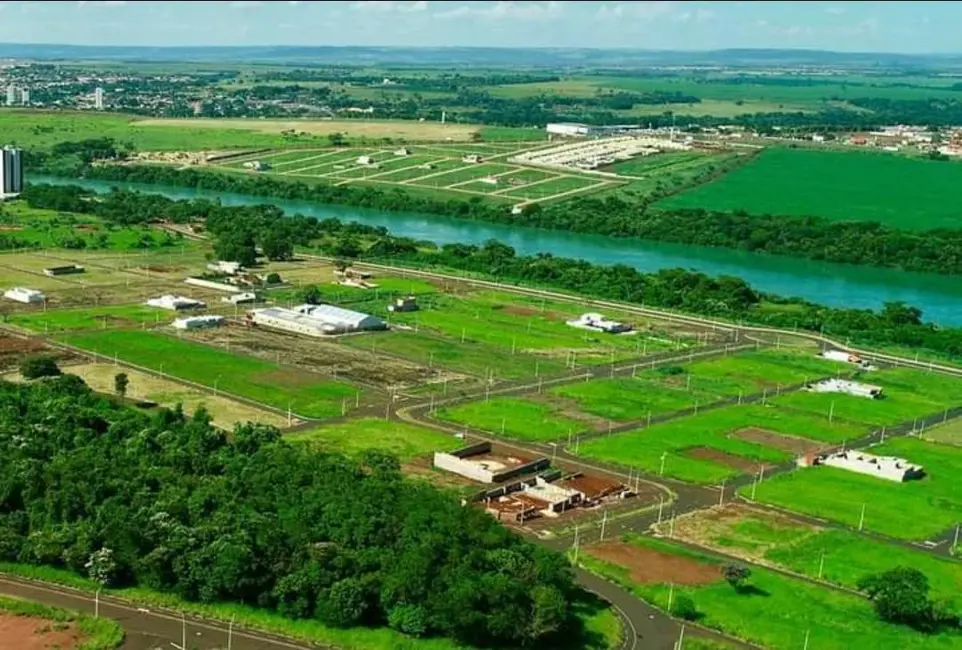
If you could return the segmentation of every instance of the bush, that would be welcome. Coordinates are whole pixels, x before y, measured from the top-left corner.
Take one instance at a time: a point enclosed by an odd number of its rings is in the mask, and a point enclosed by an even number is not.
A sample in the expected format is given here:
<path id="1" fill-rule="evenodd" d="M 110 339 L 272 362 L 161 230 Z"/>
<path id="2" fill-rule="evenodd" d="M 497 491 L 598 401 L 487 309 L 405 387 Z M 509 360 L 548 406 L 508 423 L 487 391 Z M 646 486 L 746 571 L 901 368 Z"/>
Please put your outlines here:
<path id="1" fill-rule="evenodd" d="M 20 365 L 20 372 L 23 378 L 30 380 L 45 377 L 54 377 L 62 374 L 54 358 L 46 355 L 38 355 L 29 357 L 23 360 Z"/>
<path id="2" fill-rule="evenodd" d="M 693 599 L 689 596 L 685 594 L 680 594 L 675 599 L 670 614 L 682 619 L 689 621 L 697 620 L 700 616 Z"/>

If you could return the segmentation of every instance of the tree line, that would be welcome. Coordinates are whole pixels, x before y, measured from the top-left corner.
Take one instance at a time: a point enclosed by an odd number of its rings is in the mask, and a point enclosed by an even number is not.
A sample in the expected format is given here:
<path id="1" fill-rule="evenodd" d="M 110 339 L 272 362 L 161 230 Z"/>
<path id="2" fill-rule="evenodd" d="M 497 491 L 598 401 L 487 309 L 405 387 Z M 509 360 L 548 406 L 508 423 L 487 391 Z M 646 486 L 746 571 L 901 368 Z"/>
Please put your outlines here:
<path id="1" fill-rule="evenodd" d="M 236 426 L 230 434 L 213 428 L 203 409 L 188 418 L 179 408 L 148 415 L 92 392 L 77 376 L 46 376 L 25 386 L 0 381 L 0 560 L 68 569 L 110 587 L 139 586 L 203 602 L 232 601 L 269 609 L 293 619 L 316 619 L 330 626 L 387 626 L 411 636 L 445 636 L 470 645 L 558 647 L 575 629 L 569 606 L 574 592 L 572 573 L 564 557 L 516 536 L 479 509 L 462 507 L 454 494 L 402 476 L 397 458 L 372 449 L 355 459 L 285 443 L 276 429 L 250 423 Z"/>
<path id="2" fill-rule="evenodd" d="M 897 302 L 887 304 L 882 310 L 832 308 L 801 299 L 758 292 L 741 278 L 722 276 L 716 278 L 682 269 L 667 269 L 647 274 L 626 265 L 607 266 L 545 254 L 520 257 L 512 247 L 493 240 L 483 245 L 449 244 L 439 247 L 431 243 L 391 235 L 386 228 L 299 215 L 287 216 L 273 205 L 228 207 L 206 200 L 174 200 L 158 195 L 116 190 L 100 196 L 76 186 L 29 185 L 23 197 L 34 207 L 65 206 L 59 209 L 90 213 L 124 224 L 166 220 L 180 221 L 205 220 L 217 253 L 238 261 L 250 261 L 250 256 L 291 252 L 300 245 L 329 255 L 440 270 L 457 270 L 505 281 L 555 288 L 602 299 L 610 299 L 781 328 L 811 331 L 872 346 L 896 345 L 922 349 L 962 359 L 962 329 L 936 326 L 923 321 L 920 309 Z"/>
<path id="3" fill-rule="evenodd" d="M 727 248 L 833 262 L 944 274 L 962 274 L 962 230 L 905 231 L 872 221 L 838 222 L 820 217 L 749 214 L 742 210 L 728 212 L 699 209 L 662 209 L 655 206 L 657 200 L 684 187 L 663 187 L 648 195 L 628 193 L 585 196 L 554 204 L 529 206 L 519 215 L 512 214 L 506 207 L 480 199 L 445 199 L 409 193 L 400 188 L 383 189 L 372 185 L 306 183 L 267 176 L 231 175 L 162 166 L 124 165 L 63 165 L 56 156 L 34 153 L 32 160 L 40 169 L 104 180 L 158 184 L 254 195 L 287 200 L 304 200 L 392 211 L 422 212 L 472 220 L 543 228 L 570 232 Z M 704 168 L 703 177 L 690 180 L 699 183 L 748 158 L 735 158 L 727 163 Z M 59 206 L 62 197 L 57 193 L 50 199 L 55 203 L 38 206 L 61 210 L 71 209 Z"/>

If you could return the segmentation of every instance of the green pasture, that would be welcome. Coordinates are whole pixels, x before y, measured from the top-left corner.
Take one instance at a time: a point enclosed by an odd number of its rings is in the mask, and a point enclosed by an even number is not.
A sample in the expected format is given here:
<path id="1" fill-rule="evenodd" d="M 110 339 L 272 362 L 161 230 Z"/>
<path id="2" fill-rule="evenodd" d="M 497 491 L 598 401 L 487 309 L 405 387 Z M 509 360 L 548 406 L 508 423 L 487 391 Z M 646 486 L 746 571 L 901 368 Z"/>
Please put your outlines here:
<path id="1" fill-rule="evenodd" d="M 342 179 L 362 179 L 374 176 L 378 176 L 394 170 L 412 167 L 417 168 L 421 165 L 430 162 L 433 158 L 426 156 L 413 155 L 406 157 L 398 157 L 384 158 L 376 162 L 376 166 L 354 166 L 347 169 L 335 172 L 333 175 Z"/>
<path id="2" fill-rule="evenodd" d="M 286 411 L 290 408 L 295 414 L 312 418 L 338 417 L 345 408 L 349 410 L 354 406 L 359 390 L 351 385 L 299 369 L 272 364 L 252 357 L 239 355 L 212 347 L 151 331 L 120 330 L 71 334 L 63 337 L 64 342 L 109 358 L 115 358 L 145 368 L 210 387 L 217 385 L 219 392 L 234 395 Z"/>
<path id="3" fill-rule="evenodd" d="M 395 170 L 385 174 L 377 180 L 398 183 L 408 181 L 412 181 L 421 177 L 439 173 L 439 178 L 441 177 L 440 173 L 463 168 L 465 163 L 461 162 L 460 158 L 451 158 L 441 159 L 435 158 L 431 165 L 433 169 L 420 169 L 422 168 Z M 424 179 L 427 181 L 433 179 Z"/>
<path id="4" fill-rule="evenodd" d="M 458 424 L 530 442 L 543 442 L 563 439 L 583 431 L 587 428 L 585 423 L 560 415 L 552 405 L 521 398 L 509 397 L 499 397 L 483 401 L 478 401 L 456 406 L 440 408 L 435 412 L 438 418 Z"/>
<path id="5" fill-rule="evenodd" d="M 50 333 L 80 330 L 93 330 L 110 329 L 146 323 L 167 323 L 174 319 L 172 315 L 158 309 L 139 304 L 125 304 L 88 308 L 53 310 L 38 312 L 15 313 L 8 316 L 6 321 L 11 324 L 38 333 Z"/>
<path id="6" fill-rule="evenodd" d="M 872 454 L 897 456 L 924 467 L 927 475 L 923 479 L 899 483 L 831 467 L 823 466 L 799 470 L 767 480 L 757 486 L 755 497 L 757 501 L 813 516 L 835 521 L 850 527 L 858 527 L 864 509 L 863 528 L 896 538 L 914 540 L 923 540 L 944 532 L 962 522 L 962 483 L 957 479 L 962 473 L 962 449 L 908 438 L 897 438 L 869 450 Z M 749 487 L 741 490 L 742 494 L 748 494 Z"/>
<path id="7" fill-rule="evenodd" d="M 709 154 L 699 151 L 681 151 L 677 152 L 666 152 L 617 162 L 607 167 L 606 171 L 632 176 L 664 173 L 679 165 L 692 161 L 705 159 Z"/>
<path id="8" fill-rule="evenodd" d="M 957 446 L 962 446 L 962 419 L 955 419 L 925 430 L 922 436 L 925 440 L 937 443 L 952 445 Z"/>
<path id="9" fill-rule="evenodd" d="M 839 422 L 829 423 L 827 419 L 808 414 L 758 405 L 743 405 L 722 408 L 654 425 L 648 428 L 596 438 L 580 444 L 578 452 L 585 457 L 642 469 L 650 473 L 660 473 L 664 456 L 664 475 L 690 482 L 715 484 L 745 473 L 755 473 L 761 465 L 789 461 L 793 456 L 787 452 L 736 437 L 731 434 L 743 429 L 756 428 L 812 442 L 837 443 L 864 433 L 864 429 L 848 423 Z M 731 464 L 693 457 L 691 451 L 704 448 L 732 456 Z"/>
<path id="10" fill-rule="evenodd" d="M 505 196 L 523 199 L 538 199 L 565 192 L 586 189 L 598 185 L 604 184 L 605 179 L 582 176 L 561 176 L 554 179 L 536 183 L 532 183 L 504 192 Z"/>
<path id="11" fill-rule="evenodd" d="M 962 183 L 962 164 L 926 160 L 885 153 L 772 148 L 717 180 L 670 197 L 656 204 L 662 208 L 699 208 L 722 211 L 744 210 L 751 214 L 769 214 L 795 216 L 817 216 L 838 221 L 876 221 L 892 227 L 914 230 L 960 227 L 959 202 L 954 188 Z"/>
<path id="12" fill-rule="evenodd" d="M 619 583 L 640 597 L 662 609 L 667 609 L 670 596 L 676 605 L 682 596 L 690 598 L 698 614 L 699 623 L 767 648 L 791 649 L 807 647 L 828 650 L 948 650 L 962 647 L 962 636 L 958 633 L 923 634 L 908 627 L 882 622 L 867 599 L 794 578 L 760 567 L 753 567 L 746 586 L 738 591 L 719 577 L 717 581 L 695 585 L 641 583 L 633 580 L 627 568 L 593 557 L 589 546 L 580 556 L 587 568 Z M 626 543 L 638 546 L 641 551 L 674 555 L 700 565 L 719 566 L 721 561 L 713 557 L 687 550 L 667 542 L 640 536 L 630 536 Z"/>
<path id="13" fill-rule="evenodd" d="M 814 413 L 826 417 L 838 418 L 879 427 L 893 425 L 940 414 L 949 408 L 962 405 L 962 380 L 939 374 L 905 368 L 897 368 L 871 373 L 863 373 L 857 380 L 883 387 L 883 398 L 873 400 L 844 394 L 799 392 L 776 398 L 773 403 L 783 407 Z"/>
<path id="14" fill-rule="evenodd" d="M 418 180 L 411 181 L 414 183 L 434 187 L 449 187 L 455 184 L 473 181 L 492 175 L 508 172 L 512 170 L 513 166 L 497 163 L 485 163 L 479 164 L 461 163 L 459 167 L 449 172 Z"/>
<path id="15" fill-rule="evenodd" d="M 327 451 L 335 451 L 351 455 L 359 454 L 370 449 L 377 449 L 389 452 L 395 455 L 403 462 L 430 455 L 435 451 L 449 451 L 461 446 L 461 442 L 452 436 L 430 429 L 402 422 L 371 418 L 361 418 L 333 423 L 287 435 L 286 439 L 292 442 L 305 443 Z"/>

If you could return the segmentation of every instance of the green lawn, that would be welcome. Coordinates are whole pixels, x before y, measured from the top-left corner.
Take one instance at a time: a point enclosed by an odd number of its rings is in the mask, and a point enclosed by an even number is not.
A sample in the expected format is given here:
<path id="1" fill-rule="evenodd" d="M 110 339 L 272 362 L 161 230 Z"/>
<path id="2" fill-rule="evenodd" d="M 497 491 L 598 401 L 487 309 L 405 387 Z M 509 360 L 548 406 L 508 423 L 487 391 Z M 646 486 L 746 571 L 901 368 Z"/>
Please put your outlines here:
<path id="1" fill-rule="evenodd" d="M 893 425 L 938 414 L 949 408 L 962 405 L 962 380 L 939 374 L 904 368 L 898 368 L 863 374 L 857 380 L 883 387 L 883 398 L 875 400 L 841 394 L 800 392 L 776 398 L 773 402 L 778 405 L 817 414 L 826 417 L 832 412 L 833 417 L 880 427 Z"/>
<path id="2" fill-rule="evenodd" d="M 748 583 L 751 587 L 738 592 L 723 580 L 701 585 L 670 585 L 633 582 L 626 568 L 592 557 L 590 547 L 582 556 L 588 568 L 618 582 L 639 596 L 663 609 L 667 608 L 670 592 L 676 604 L 682 595 L 689 597 L 700 615 L 699 623 L 725 632 L 764 647 L 786 650 L 803 648 L 808 635 L 808 647 L 824 650 L 948 650 L 962 647 L 962 635 L 947 633 L 926 636 L 907 627 L 882 622 L 866 599 L 782 575 L 760 567 L 753 567 Z M 718 564 L 719 560 L 685 550 L 663 541 L 634 536 L 627 543 L 658 552 L 686 557 L 692 562 L 703 564 Z"/>
<path id="3" fill-rule="evenodd" d="M 435 451 L 450 451 L 462 445 L 461 441 L 449 435 L 427 428 L 401 422 L 372 418 L 364 418 L 333 423 L 312 429 L 289 434 L 286 439 L 292 442 L 307 443 L 326 450 L 337 451 L 351 455 L 357 454 L 369 449 L 379 449 L 387 451 L 395 455 L 403 462 L 430 455 Z"/>
<path id="4" fill-rule="evenodd" d="M 756 487 L 756 501 L 831 520 L 853 527 L 858 526 L 863 505 L 865 509 L 864 528 L 900 539 L 922 540 L 946 531 L 962 521 L 962 483 L 957 479 L 962 473 L 962 449 L 908 438 L 898 438 L 871 449 L 871 453 L 902 457 L 925 468 L 927 476 L 921 480 L 897 483 L 831 467 L 817 467 L 800 470 L 765 481 Z M 742 493 L 746 495 L 750 488 L 743 488 Z"/>
<path id="5" fill-rule="evenodd" d="M 167 323 L 173 320 L 174 316 L 161 310 L 141 304 L 126 304 L 89 308 L 52 310 L 43 312 L 15 313 L 7 317 L 7 323 L 40 333 L 47 332 L 51 333 L 78 330 L 98 330 L 143 323 Z"/>
<path id="6" fill-rule="evenodd" d="M 714 400 L 704 393 L 665 386 L 638 378 L 608 378 L 567 384 L 551 389 L 548 394 L 574 401 L 579 410 L 604 418 L 617 421 L 631 421 L 644 419 L 650 414 L 656 415 L 685 409 L 693 406 L 699 402 L 703 404 Z"/>
<path id="7" fill-rule="evenodd" d="M 691 482 L 714 484 L 747 472 L 757 471 L 759 464 L 790 461 L 792 454 L 732 436 L 733 432 L 749 428 L 755 428 L 808 440 L 835 443 L 863 434 L 865 429 L 848 423 L 834 422 L 808 414 L 758 405 L 743 405 L 726 407 L 697 415 L 654 425 L 650 428 L 593 439 L 580 445 L 579 453 L 589 458 L 640 468 L 648 472 L 659 473 L 664 453 L 664 475 Z M 733 455 L 732 464 L 693 456 L 693 451 L 703 448 Z"/>
<path id="8" fill-rule="evenodd" d="M 162 370 L 165 374 L 212 387 L 216 381 L 219 391 L 255 401 L 283 410 L 292 409 L 294 413 L 305 417 L 320 418 L 339 416 L 346 405 L 347 410 L 354 406 L 359 389 L 340 381 L 331 380 L 317 374 L 290 367 L 276 365 L 254 358 L 235 354 L 209 346 L 150 331 L 125 331 L 121 330 L 73 334 L 62 337 L 64 342 L 111 358 L 115 356 L 124 361 L 153 370 Z"/>
<path id="9" fill-rule="evenodd" d="M 913 230 L 960 227 L 959 197 L 953 189 L 962 183 L 962 164 L 908 158 L 904 156 L 881 153 L 772 148 L 717 180 L 671 197 L 656 204 L 662 208 L 701 208 L 724 211 L 745 210 L 750 213 L 801 216 L 818 216 L 839 221 L 876 221 L 895 227 Z"/>
<path id="10" fill-rule="evenodd" d="M 945 444 L 962 446 L 962 419 L 950 420 L 944 424 L 926 430 L 923 435 L 924 439 L 930 441 Z"/>
<path id="11" fill-rule="evenodd" d="M 684 151 L 680 152 L 669 152 L 635 158 L 617 162 L 605 169 L 609 171 L 627 175 L 645 175 L 653 173 L 663 173 L 680 164 L 707 157 L 704 152 L 694 151 Z"/>
<path id="12" fill-rule="evenodd" d="M 502 397 L 457 406 L 438 409 L 436 416 L 444 420 L 526 441 L 535 442 L 551 441 L 566 438 L 571 433 L 578 433 L 586 428 L 585 423 L 559 415 L 551 405 L 519 398 Z"/>

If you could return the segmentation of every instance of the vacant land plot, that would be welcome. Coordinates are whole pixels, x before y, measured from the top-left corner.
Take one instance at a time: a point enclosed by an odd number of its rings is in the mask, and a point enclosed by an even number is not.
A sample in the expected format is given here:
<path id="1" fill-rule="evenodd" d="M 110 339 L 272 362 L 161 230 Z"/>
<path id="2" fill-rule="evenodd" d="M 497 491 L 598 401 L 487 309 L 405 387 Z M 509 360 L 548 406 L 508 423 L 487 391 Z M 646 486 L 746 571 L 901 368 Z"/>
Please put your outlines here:
<path id="1" fill-rule="evenodd" d="M 23 599 L 0 596 L 0 650 L 72 650 L 76 648 L 83 650 L 109 650 L 123 644 L 124 634 L 120 625 L 110 619 L 100 619 L 51 607 Z"/>
<path id="2" fill-rule="evenodd" d="M 935 597 L 949 601 L 954 610 L 962 604 L 962 564 L 923 551 L 892 544 L 844 530 L 820 528 L 794 520 L 784 515 L 739 504 L 732 503 L 720 508 L 706 509 L 677 518 L 673 526 L 673 533 L 676 538 L 756 562 L 765 563 L 856 590 L 860 579 L 900 566 L 909 566 L 921 570 L 928 578 Z"/>
<path id="3" fill-rule="evenodd" d="M 701 208 L 724 211 L 745 210 L 750 213 L 801 216 L 818 216 L 841 221 L 876 221 L 895 227 L 916 230 L 940 228 L 958 228 L 962 222 L 959 216 L 959 200 L 951 189 L 962 183 L 962 165 L 917 159 L 882 153 L 824 151 L 796 149 L 770 149 L 719 179 L 662 201 L 657 206 L 667 208 Z"/>
<path id="4" fill-rule="evenodd" d="M 675 605 L 683 595 L 691 599 L 700 623 L 769 648 L 802 648 L 808 638 L 809 647 L 837 650 L 946 650 L 959 647 L 962 638 L 952 633 L 926 635 L 905 627 L 881 623 L 869 600 L 861 597 L 837 591 L 757 567 L 753 568 L 748 584 L 737 590 L 722 580 L 699 584 L 687 584 L 668 575 L 657 583 L 633 580 L 631 566 L 594 557 L 590 546 L 582 556 L 587 567 L 616 581 L 646 600 L 666 609 L 671 594 Z M 682 558 L 687 565 L 702 565 L 702 571 L 719 570 L 721 561 L 655 539 L 631 536 L 626 543 L 646 549 L 642 553 L 654 551 Z M 687 567 L 680 577 L 684 579 L 693 569 Z"/>
<path id="5" fill-rule="evenodd" d="M 376 139 L 387 138 L 409 140 L 432 140 L 436 141 L 453 140 L 468 141 L 479 131 L 479 126 L 449 123 L 409 121 L 327 120 L 268 120 L 187 118 L 183 119 L 149 119 L 135 121 L 133 125 L 140 128 L 148 127 L 229 130 L 238 130 L 279 135 L 287 130 L 314 135 L 344 134 L 348 137 Z"/>
<path id="6" fill-rule="evenodd" d="M 785 445 L 771 446 L 752 441 L 744 432 L 748 428 L 762 429 L 772 436 L 780 435 L 811 442 L 837 443 L 864 433 L 864 429 L 852 424 L 835 422 L 809 414 L 762 406 L 749 405 L 728 407 L 681 419 L 654 425 L 649 428 L 597 438 L 580 445 L 579 452 L 587 457 L 657 473 L 664 471 L 664 475 L 699 483 L 717 483 L 746 472 L 757 471 L 760 466 L 789 461 L 793 456 L 785 451 Z"/>
<path id="7" fill-rule="evenodd" d="M 956 419 L 926 430 L 922 435 L 925 440 L 943 444 L 962 446 L 962 419 Z"/>
<path id="8" fill-rule="evenodd" d="M 939 374 L 904 368 L 897 368 L 862 375 L 859 381 L 875 384 L 883 388 L 883 398 L 874 400 L 844 394 L 800 392 L 776 398 L 773 403 L 784 407 L 832 417 L 879 427 L 914 421 L 929 416 L 937 416 L 947 409 L 962 405 L 962 380 Z"/>
<path id="9" fill-rule="evenodd" d="M 696 151 L 685 151 L 681 152 L 667 152 L 649 156 L 637 157 L 628 160 L 617 162 L 605 168 L 606 171 L 632 176 L 645 175 L 653 173 L 660 173 L 681 164 L 710 155 L 704 152 Z"/>
<path id="10" fill-rule="evenodd" d="M 566 438 L 585 429 L 585 423 L 561 415 L 550 405 L 520 398 L 504 397 L 438 409 L 436 416 L 448 421 L 526 441 L 548 441 Z"/>
<path id="11" fill-rule="evenodd" d="M 51 333 L 78 330 L 89 330 L 136 326 L 142 323 L 152 323 L 168 322 L 173 316 L 158 309 L 138 304 L 131 305 L 113 305 L 91 308 L 51 310 L 12 314 L 6 319 L 10 324 L 38 333 Z"/>
<path id="12" fill-rule="evenodd" d="M 238 355 L 201 344 L 149 331 L 108 331 L 66 335 L 63 340 L 70 344 L 110 358 L 115 357 L 127 362 L 210 387 L 217 385 L 220 391 L 284 410 L 291 409 L 297 415 L 314 418 L 322 418 L 340 415 L 359 401 L 358 389 L 346 383 L 330 380 L 321 375 L 296 368 L 268 363 L 259 359 Z"/>
<path id="13" fill-rule="evenodd" d="M 449 435 L 430 429 L 401 422 L 370 418 L 364 418 L 325 425 L 315 429 L 293 433 L 285 438 L 290 441 L 308 443 L 325 450 L 336 451 L 353 455 L 371 449 L 380 449 L 394 454 L 403 462 L 430 455 L 435 451 L 449 451 L 462 446 L 463 442 Z"/>
<path id="14" fill-rule="evenodd" d="M 502 195 L 526 200 L 547 198 L 557 194 L 561 194 L 591 188 L 601 189 L 609 185 L 607 181 L 577 176 L 561 176 L 553 179 L 548 179 L 505 191 Z"/>
<path id="15" fill-rule="evenodd" d="M 962 449 L 929 443 L 915 439 L 900 438 L 872 448 L 871 453 L 901 457 L 926 468 L 925 479 L 898 483 L 831 467 L 809 468 L 782 475 L 758 485 L 755 498 L 759 501 L 802 513 L 839 522 L 847 526 L 857 527 L 864 517 L 863 525 L 867 529 L 897 538 L 921 540 L 943 533 L 962 520 L 962 490 L 958 478 L 962 472 Z"/>

